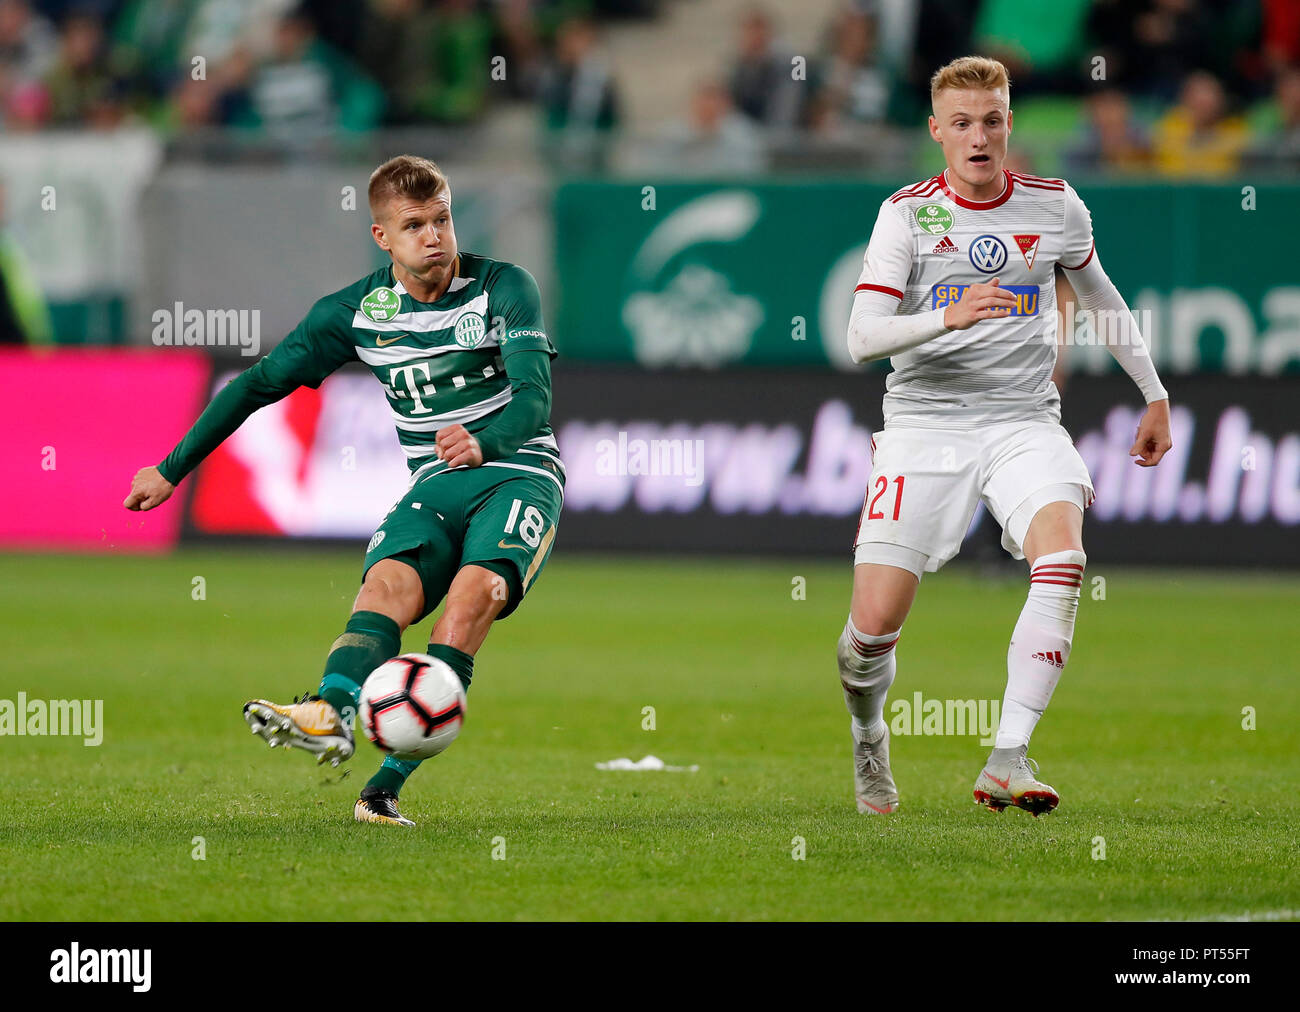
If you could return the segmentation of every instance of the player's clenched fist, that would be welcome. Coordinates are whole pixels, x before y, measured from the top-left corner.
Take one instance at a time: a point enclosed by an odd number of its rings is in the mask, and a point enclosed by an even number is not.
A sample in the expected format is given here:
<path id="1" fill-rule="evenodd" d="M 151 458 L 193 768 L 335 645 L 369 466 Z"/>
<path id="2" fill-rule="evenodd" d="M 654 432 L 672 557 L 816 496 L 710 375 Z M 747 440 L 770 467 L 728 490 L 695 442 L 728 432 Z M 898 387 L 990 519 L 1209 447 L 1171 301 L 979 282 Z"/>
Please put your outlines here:
<path id="1" fill-rule="evenodd" d="M 967 287 L 958 301 L 947 306 L 944 313 L 944 326 L 951 330 L 965 330 L 981 320 L 1003 318 L 1009 315 L 1016 304 L 1016 294 L 1000 287 L 998 277 L 987 284 L 972 284 Z"/>
<path id="2" fill-rule="evenodd" d="M 161 504 L 168 499 L 176 487 L 161 475 L 157 467 L 150 466 L 141 469 L 133 478 L 130 491 L 123 504 L 125 508 L 136 511 L 149 510 Z"/>
<path id="3" fill-rule="evenodd" d="M 477 439 L 467 431 L 463 425 L 457 424 L 437 431 L 436 448 L 439 457 L 447 462 L 450 467 L 465 465 L 471 467 L 480 466 L 483 462 L 482 450 Z"/>

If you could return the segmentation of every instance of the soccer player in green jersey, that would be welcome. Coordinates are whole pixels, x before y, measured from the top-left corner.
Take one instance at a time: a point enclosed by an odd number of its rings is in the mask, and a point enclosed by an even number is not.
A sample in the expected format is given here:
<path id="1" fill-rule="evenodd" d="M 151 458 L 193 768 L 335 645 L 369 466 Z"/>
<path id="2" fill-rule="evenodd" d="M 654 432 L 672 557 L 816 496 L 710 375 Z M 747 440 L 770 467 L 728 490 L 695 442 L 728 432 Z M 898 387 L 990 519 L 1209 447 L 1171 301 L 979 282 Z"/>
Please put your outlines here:
<path id="1" fill-rule="evenodd" d="M 544 328 L 537 285 L 525 268 L 460 251 L 454 233 L 449 182 L 434 162 L 404 155 L 382 164 L 371 176 L 368 192 L 374 241 L 391 257 L 391 264 L 318 301 L 297 328 L 266 357 L 224 387 L 165 461 L 137 472 L 124 505 L 131 510 L 151 510 L 254 411 L 304 385 L 315 387 L 343 364 L 360 359 L 383 385 L 411 472 L 411 484 L 368 543 L 361 587 L 346 627 L 330 648 L 317 694 L 283 706 L 259 699 L 245 704 L 244 715 L 252 730 L 270 742 L 304 749 L 335 765 L 353 755 L 353 723 L 366 675 L 400 651 L 401 632 L 447 602 L 431 633 L 428 653 L 452 666 L 468 690 L 476 654 L 494 621 L 509 615 L 534 583 L 552 549 L 562 504 L 565 471 L 549 424 L 553 347 Z M 414 825 L 398 813 L 398 793 L 417 764 L 389 757 L 362 791 L 353 811 L 358 821 Z"/>

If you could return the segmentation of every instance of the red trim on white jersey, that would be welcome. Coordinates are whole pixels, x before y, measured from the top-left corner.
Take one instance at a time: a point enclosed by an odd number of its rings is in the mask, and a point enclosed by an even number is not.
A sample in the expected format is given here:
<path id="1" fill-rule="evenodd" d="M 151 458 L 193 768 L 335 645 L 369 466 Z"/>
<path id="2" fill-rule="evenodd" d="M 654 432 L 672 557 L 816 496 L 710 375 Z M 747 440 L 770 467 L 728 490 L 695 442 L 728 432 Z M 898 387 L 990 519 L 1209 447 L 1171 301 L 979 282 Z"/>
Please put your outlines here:
<path id="1" fill-rule="evenodd" d="M 1065 183 L 1064 179 L 1058 179 L 1039 177 L 1023 173 L 1009 172 L 1010 176 L 1014 178 L 1016 182 L 1028 187 L 1060 191 L 1064 191 Z"/>
<path id="2" fill-rule="evenodd" d="M 902 291 L 892 288 L 884 286 L 863 283 L 856 286 L 855 293 L 865 291 L 872 291 L 890 295 L 901 300 L 905 296 Z"/>
<path id="3" fill-rule="evenodd" d="M 1015 182 L 1010 172 L 1003 169 L 1004 188 L 1000 195 L 987 201 L 980 201 L 970 200 L 955 193 L 947 184 L 947 169 L 940 178 L 943 192 L 951 199 L 961 207 L 973 210 L 988 210 L 1000 206 L 1010 198 Z"/>
<path id="4" fill-rule="evenodd" d="M 1066 265 L 1062 263 L 1060 266 L 1069 270 L 1079 270 L 1086 266 L 1091 260 L 1095 252 L 1095 240 L 1092 246 L 1091 246 L 1088 254 L 1084 261 L 1075 266 Z"/>
<path id="5" fill-rule="evenodd" d="M 890 199 L 893 204 L 908 198 L 924 198 L 930 196 L 942 186 L 941 177 L 936 176 L 897 191 Z"/>

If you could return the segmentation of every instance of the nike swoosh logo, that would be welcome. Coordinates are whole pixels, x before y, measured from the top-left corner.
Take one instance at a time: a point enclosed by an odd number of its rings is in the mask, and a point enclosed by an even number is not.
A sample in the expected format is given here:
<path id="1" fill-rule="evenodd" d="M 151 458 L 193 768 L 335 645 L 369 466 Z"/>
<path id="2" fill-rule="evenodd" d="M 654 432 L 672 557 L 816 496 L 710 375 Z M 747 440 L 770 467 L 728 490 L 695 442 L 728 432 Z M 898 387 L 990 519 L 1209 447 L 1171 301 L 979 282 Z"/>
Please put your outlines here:
<path id="1" fill-rule="evenodd" d="M 532 550 L 529 546 L 521 544 L 509 544 L 502 539 L 498 543 L 498 547 L 504 549 L 522 549 L 526 551 Z"/>
<path id="2" fill-rule="evenodd" d="M 401 334 L 397 336 L 386 340 L 376 336 L 376 347 L 382 347 L 387 346 L 408 336 L 407 334 Z"/>
<path id="3" fill-rule="evenodd" d="M 1004 789 L 1009 789 L 1009 782 L 1010 778 L 1009 774 L 1005 780 L 1001 780 L 986 770 L 985 772 L 991 780 L 999 785 Z"/>

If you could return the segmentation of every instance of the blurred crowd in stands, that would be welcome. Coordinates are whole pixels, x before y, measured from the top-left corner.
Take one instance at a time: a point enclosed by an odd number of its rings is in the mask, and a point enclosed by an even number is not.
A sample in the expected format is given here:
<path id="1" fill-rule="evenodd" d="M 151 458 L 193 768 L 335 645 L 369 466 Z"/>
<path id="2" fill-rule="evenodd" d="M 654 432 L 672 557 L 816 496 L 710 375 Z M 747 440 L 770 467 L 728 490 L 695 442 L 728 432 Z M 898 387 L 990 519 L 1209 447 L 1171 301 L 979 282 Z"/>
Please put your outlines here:
<path id="1" fill-rule="evenodd" d="M 1055 151 L 1053 170 L 1158 174 L 1174 177 L 1221 177 L 1245 169 L 1300 170 L 1300 0 L 918 0 L 907 28 L 886 39 L 881 32 L 883 4 L 876 0 L 845 3 L 826 29 L 821 50 L 809 60 L 806 85 L 790 77 L 793 53 L 780 43 L 779 17 L 756 5 L 737 25 L 732 67 L 726 80 L 701 83 L 693 115 L 697 134 L 733 138 L 719 145 L 736 153 L 735 165 L 742 164 L 755 139 L 744 136 L 752 126 L 764 131 L 796 128 L 815 139 L 879 138 L 868 127 L 917 125 L 929 112 L 929 77 L 943 63 L 969 52 L 998 57 L 1009 67 L 1017 122 Z M 1032 148 L 1015 154 L 1031 164 Z"/>
<path id="2" fill-rule="evenodd" d="M 1216 177 L 1247 169 L 1300 169 L 1300 0 L 914 0 L 911 6 L 879 0 L 844 0 L 811 53 L 796 53 L 783 40 L 783 26 L 802 16 L 795 4 L 772 2 L 747 9 L 716 46 L 722 62 L 703 77 L 660 140 L 673 158 L 704 171 L 758 171 L 773 167 L 768 155 L 773 136 L 859 148 L 917 132 L 928 110 L 928 75 L 947 59 L 973 52 L 999 56 L 1011 69 L 1017 125 L 1051 141 L 1059 170 Z M 599 166 L 601 145 L 622 124 L 620 89 L 653 86 L 655 72 L 680 73 L 666 53 L 662 67 L 620 68 L 612 63 L 601 41 L 609 24 L 663 18 L 675 4 L 705 4 L 710 0 L 0 0 L 0 127 L 9 132 L 71 127 L 101 129 L 145 122 L 170 137 L 213 126 L 295 138 L 392 126 L 477 124 L 508 103 L 533 103 L 558 150 L 573 142 Z"/>
<path id="3" fill-rule="evenodd" d="M 0 123 L 9 131 L 76 126 L 106 128 L 142 120 L 168 132 L 214 125 L 279 130 L 366 130 L 385 125 L 472 123 L 486 114 L 492 101 L 542 100 L 550 117 L 564 118 L 566 101 L 586 115 L 591 101 L 610 105 L 596 111 L 613 123 L 612 90 L 595 98 L 587 92 L 601 86 L 582 73 L 582 57 L 595 35 L 595 17 L 639 12 L 648 5 L 629 0 L 168 0 L 0 0 Z"/>

